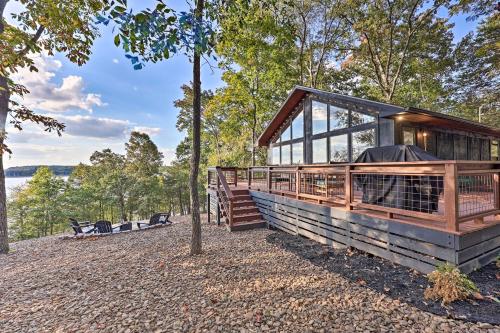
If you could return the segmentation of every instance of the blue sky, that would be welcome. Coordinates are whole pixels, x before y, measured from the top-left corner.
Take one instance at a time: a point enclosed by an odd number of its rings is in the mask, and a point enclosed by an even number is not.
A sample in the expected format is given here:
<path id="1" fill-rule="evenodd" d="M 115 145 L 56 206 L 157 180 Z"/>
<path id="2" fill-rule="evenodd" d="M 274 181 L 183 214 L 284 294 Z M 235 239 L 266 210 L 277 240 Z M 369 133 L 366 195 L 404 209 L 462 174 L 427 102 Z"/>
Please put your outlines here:
<path id="1" fill-rule="evenodd" d="M 8 143 L 13 151 L 11 157 L 5 159 L 6 167 L 31 164 L 74 164 L 80 162 L 87 162 L 91 153 L 108 147 L 118 152 L 124 152 L 124 145 L 131 130 L 137 129 L 149 133 L 154 141 L 165 155 L 165 162 L 169 163 L 174 157 L 175 148 L 185 134 L 176 131 L 175 124 L 178 111 L 173 106 L 173 101 L 183 96 L 179 87 L 191 80 L 191 65 L 185 55 L 178 55 L 173 58 L 158 64 L 149 64 L 142 70 L 134 71 L 121 49 L 115 47 L 113 43 L 113 35 L 110 27 L 102 27 L 102 35 L 94 44 L 90 61 L 82 67 L 78 67 L 59 54 L 54 57 L 43 56 L 36 59 L 40 69 L 39 73 L 22 72 L 16 78 L 28 86 L 32 93 L 24 102 L 38 112 L 49 114 L 59 119 L 67 125 L 67 131 L 62 137 L 45 133 L 35 126 L 27 126 L 23 132 L 19 133 L 12 128 L 8 129 Z M 214 89 L 223 85 L 220 71 L 211 69 L 206 63 L 202 71 L 202 84 L 204 89 Z M 466 33 L 474 28 L 475 23 L 467 22 L 462 15 L 453 19 L 455 26 L 454 32 L 456 42 Z M 133 8 L 144 8 L 145 4 L 153 1 L 129 1 Z M 185 5 L 185 1 L 179 0 L 167 2 L 178 9 Z M 7 7 L 7 12 L 17 10 L 15 2 L 9 1 Z"/>

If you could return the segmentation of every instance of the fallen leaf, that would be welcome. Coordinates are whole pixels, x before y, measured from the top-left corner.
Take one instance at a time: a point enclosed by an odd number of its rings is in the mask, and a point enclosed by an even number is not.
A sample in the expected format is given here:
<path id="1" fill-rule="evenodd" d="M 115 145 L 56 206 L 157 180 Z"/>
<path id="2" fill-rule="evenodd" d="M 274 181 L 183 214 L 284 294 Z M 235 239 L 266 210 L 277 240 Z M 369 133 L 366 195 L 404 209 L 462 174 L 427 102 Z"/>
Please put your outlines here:
<path id="1" fill-rule="evenodd" d="M 358 284 L 363 286 L 366 285 L 366 281 L 362 279 L 358 278 L 360 279 L 357 279 L 356 281 Z"/>
<path id="2" fill-rule="evenodd" d="M 473 299 L 480 300 L 484 300 L 484 296 L 482 295 L 478 292 L 475 292 L 471 295 L 475 298 Z"/>

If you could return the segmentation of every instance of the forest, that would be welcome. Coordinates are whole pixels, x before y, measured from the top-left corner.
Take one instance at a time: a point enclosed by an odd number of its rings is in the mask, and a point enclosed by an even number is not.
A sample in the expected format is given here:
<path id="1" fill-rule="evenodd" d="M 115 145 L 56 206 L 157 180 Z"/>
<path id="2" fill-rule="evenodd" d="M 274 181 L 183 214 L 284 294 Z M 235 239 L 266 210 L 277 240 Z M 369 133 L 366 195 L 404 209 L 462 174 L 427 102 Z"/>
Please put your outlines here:
<path id="1" fill-rule="evenodd" d="M 199 132 L 193 119 L 198 86 L 188 81 L 181 87 L 184 97 L 167 107 L 165 112 L 178 112 L 177 129 L 187 134 L 177 147 L 175 161 L 167 166 L 163 165 L 161 153 L 147 135 L 134 132 L 126 146 L 126 155 L 121 155 L 105 149 L 90 156 L 90 164 L 81 164 L 75 168 L 66 182 L 56 177 L 46 168 L 40 168 L 28 185 L 16 189 L 8 203 L 9 220 L 12 228 L 11 239 L 21 239 L 51 234 L 65 229 L 68 217 L 94 220 L 104 218 L 114 221 L 147 218 L 153 211 L 170 210 L 176 214 L 190 214 L 190 178 L 193 143 L 199 134 L 201 151 L 199 160 L 198 191 L 203 210 L 205 203 L 204 186 L 207 166 L 219 165 L 243 167 L 266 164 L 266 153 L 255 146 L 257 138 L 294 86 L 301 85 L 399 105 L 419 107 L 462 117 L 499 127 L 499 64 L 500 16 L 498 2 L 489 0 L 431 1 L 417 0 L 413 1 L 313 0 L 291 1 L 286 0 L 258 1 L 234 0 L 229 5 L 208 7 L 207 17 L 217 23 L 209 28 L 210 36 L 202 40 L 207 51 L 202 58 L 206 64 L 221 69 L 224 85 L 216 90 L 202 90 L 199 97 L 201 122 Z M 140 53 L 154 37 L 148 36 L 136 46 L 121 29 L 114 42 L 118 46 Z M 460 40 L 455 42 L 453 17 L 465 16 L 471 28 Z M 155 62 L 167 57 L 163 49 L 161 54 L 144 55 L 141 60 Z M 141 13 L 134 18 L 137 25 L 149 11 Z M 131 57 L 135 67 L 140 68 L 137 58 Z M 120 22 L 122 28 L 133 23 Z M 160 3 L 156 10 L 164 10 Z"/>

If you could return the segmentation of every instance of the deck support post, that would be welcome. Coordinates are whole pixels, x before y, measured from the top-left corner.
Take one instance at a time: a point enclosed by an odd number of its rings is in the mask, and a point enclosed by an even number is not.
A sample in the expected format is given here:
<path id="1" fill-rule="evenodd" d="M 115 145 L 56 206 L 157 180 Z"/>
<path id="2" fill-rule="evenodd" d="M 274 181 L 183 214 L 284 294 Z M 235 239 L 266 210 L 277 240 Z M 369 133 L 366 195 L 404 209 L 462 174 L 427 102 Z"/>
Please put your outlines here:
<path id="1" fill-rule="evenodd" d="M 220 204 L 219 200 L 217 200 L 216 213 L 216 221 L 218 226 L 220 225 L 221 221 L 221 217 Z"/>
<path id="2" fill-rule="evenodd" d="M 233 225 L 233 202 L 230 198 L 229 203 L 229 211 L 228 213 L 229 223 L 230 231 Z"/>
<path id="3" fill-rule="evenodd" d="M 457 184 L 458 180 L 457 163 L 445 163 L 444 188 L 445 215 L 447 227 L 448 231 L 459 231 L 458 214 L 458 191 Z"/>
<path id="4" fill-rule="evenodd" d="M 210 224 L 211 220 L 211 201 L 210 199 L 211 197 L 209 192 L 207 195 L 207 206 L 208 210 L 207 219 L 207 223 Z"/>
<path id="5" fill-rule="evenodd" d="M 345 196 L 344 194 L 345 200 L 345 209 L 348 211 L 352 210 L 352 204 L 351 206 L 352 200 L 352 192 L 351 171 L 351 166 L 349 165 L 345 167 L 345 182 L 344 186 Z"/>
<path id="6" fill-rule="evenodd" d="M 493 180 L 494 196 L 496 205 L 496 209 L 500 210 L 500 173 L 495 173 L 493 176 Z M 500 213 L 495 216 L 500 217 Z"/>

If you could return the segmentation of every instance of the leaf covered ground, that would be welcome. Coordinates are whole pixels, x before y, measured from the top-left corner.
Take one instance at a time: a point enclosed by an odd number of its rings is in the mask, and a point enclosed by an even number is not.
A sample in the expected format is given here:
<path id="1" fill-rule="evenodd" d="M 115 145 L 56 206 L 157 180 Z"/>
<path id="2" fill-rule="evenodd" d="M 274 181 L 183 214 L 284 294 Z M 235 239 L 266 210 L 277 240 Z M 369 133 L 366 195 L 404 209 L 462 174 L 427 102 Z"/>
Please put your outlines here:
<path id="1" fill-rule="evenodd" d="M 356 332 L 498 332 L 500 328 L 488 324 L 470 323 L 434 315 L 373 290 L 362 284 L 329 271 L 269 240 L 275 232 L 266 229 L 229 233 L 224 228 L 203 223 L 204 254 L 196 257 L 188 256 L 191 231 L 188 217 L 173 218 L 177 223 L 168 227 L 105 237 L 79 240 L 63 240 L 53 237 L 14 243 L 12 254 L 0 256 L 0 332 L 209 332 Z"/>

